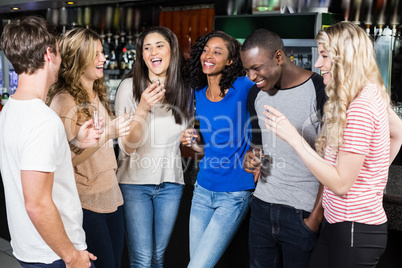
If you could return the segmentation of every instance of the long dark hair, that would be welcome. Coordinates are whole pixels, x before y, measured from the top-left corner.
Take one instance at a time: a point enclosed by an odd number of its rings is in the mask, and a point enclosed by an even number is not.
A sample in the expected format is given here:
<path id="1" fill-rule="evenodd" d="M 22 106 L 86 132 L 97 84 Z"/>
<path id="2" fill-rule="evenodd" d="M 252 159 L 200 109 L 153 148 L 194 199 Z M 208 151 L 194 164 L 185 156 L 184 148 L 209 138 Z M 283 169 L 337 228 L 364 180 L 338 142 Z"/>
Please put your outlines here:
<path id="1" fill-rule="evenodd" d="M 183 73 L 184 63 L 184 58 L 179 47 L 177 37 L 172 31 L 165 27 L 159 26 L 147 28 L 138 38 L 136 46 L 136 60 L 134 67 L 126 77 L 133 77 L 133 95 L 136 101 L 140 101 L 142 92 L 147 88 L 149 80 L 148 74 L 149 70 L 143 59 L 143 47 L 145 38 L 152 33 L 157 33 L 163 36 L 170 46 L 171 55 L 170 62 L 167 72 L 167 78 L 165 82 L 165 86 L 166 90 L 165 95 L 165 104 L 167 104 L 167 109 L 171 110 L 177 124 L 183 123 L 183 119 L 188 121 L 190 117 L 190 107 L 191 103 L 190 99 L 191 95 L 191 91 L 185 82 Z"/>
<path id="2" fill-rule="evenodd" d="M 188 83 L 195 89 L 200 89 L 208 85 L 207 76 L 203 73 L 201 64 L 200 57 L 208 40 L 214 37 L 218 37 L 222 39 L 226 45 L 229 52 L 228 59 L 233 61 L 231 65 L 225 67 L 222 72 L 222 76 L 219 84 L 221 92 L 220 96 L 223 97 L 226 95 L 225 90 L 230 88 L 236 79 L 240 76 L 245 76 L 246 74 L 241 61 L 240 57 L 240 53 L 241 45 L 236 39 L 229 35 L 221 31 L 213 31 L 206 34 L 197 39 L 196 43 L 192 47 L 190 57 L 187 61 L 187 78 L 189 79 Z"/>

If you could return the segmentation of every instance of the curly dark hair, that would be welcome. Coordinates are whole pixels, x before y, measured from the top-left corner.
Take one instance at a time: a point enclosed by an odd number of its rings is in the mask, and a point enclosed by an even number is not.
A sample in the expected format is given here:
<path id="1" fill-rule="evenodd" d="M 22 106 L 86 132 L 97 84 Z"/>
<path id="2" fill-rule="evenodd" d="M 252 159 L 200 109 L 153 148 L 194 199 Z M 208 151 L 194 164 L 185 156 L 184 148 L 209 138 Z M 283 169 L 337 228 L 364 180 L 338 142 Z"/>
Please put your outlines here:
<path id="1" fill-rule="evenodd" d="M 200 57 L 208 40 L 214 37 L 222 38 L 229 52 L 228 59 L 233 61 L 231 65 L 225 67 L 222 72 L 222 77 L 219 84 L 221 92 L 220 96 L 223 97 L 226 95 L 225 90 L 229 89 L 237 78 L 241 76 L 245 76 L 246 74 L 241 61 L 240 54 L 241 44 L 233 37 L 221 31 L 212 31 L 200 37 L 192 47 L 190 57 L 187 61 L 187 79 L 189 79 L 188 83 L 197 90 L 202 88 L 208 85 L 207 76 L 203 72 Z"/>

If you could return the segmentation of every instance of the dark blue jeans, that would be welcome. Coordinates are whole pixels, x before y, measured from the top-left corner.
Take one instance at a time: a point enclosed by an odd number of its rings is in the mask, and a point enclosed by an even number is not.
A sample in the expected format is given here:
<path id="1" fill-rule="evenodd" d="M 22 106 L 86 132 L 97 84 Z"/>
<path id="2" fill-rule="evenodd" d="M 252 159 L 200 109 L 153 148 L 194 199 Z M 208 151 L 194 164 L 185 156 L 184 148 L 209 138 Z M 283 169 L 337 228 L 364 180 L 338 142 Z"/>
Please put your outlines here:
<path id="1" fill-rule="evenodd" d="M 281 267 L 290 268 L 302 268 L 307 267 L 312 251 L 316 243 L 318 235 L 307 227 L 304 222 L 304 218 L 308 217 L 310 213 L 305 211 L 296 209 L 288 206 L 276 204 L 267 203 L 253 196 L 250 204 L 251 212 L 249 230 L 249 246 L 250 268 L 277 268 Z"/>
<path id="2" fill-rule="evenodd" d="M 88 251 L 98 257 L 95 263 L 97 268 L 121 268 L 121 261 L 124 245 L 124 218 L 122 205 L 114 213 L 98 213 L 84 209 L 83 210 L 83 228 L 86 234 L 86 242 L 88 247 Z"/>
<path id="3" fill-rule="evenodd" d="M 344 222 L 331 224 L 326 222 L 317 244 L 311 257 L 309 268 L 336 268 L 340 267 L 345 268 L 375 268 L 381 256 L 385 251 L 387 243 L 387 234 L 388 232 L 386 223 L 378 225 L 371 225 L 354 222 Z"/>
<path id="4" fill-rule="evenodd" d="M 58 260 L 50 264 L 38 263 L 28 263 L 17 260 L 24 268 L 65 268 L 66 266 L 64 261 L 60 260 Z M 91 267 L 89 268 L 95 268 L 95 266 L 91 260 Z"/>

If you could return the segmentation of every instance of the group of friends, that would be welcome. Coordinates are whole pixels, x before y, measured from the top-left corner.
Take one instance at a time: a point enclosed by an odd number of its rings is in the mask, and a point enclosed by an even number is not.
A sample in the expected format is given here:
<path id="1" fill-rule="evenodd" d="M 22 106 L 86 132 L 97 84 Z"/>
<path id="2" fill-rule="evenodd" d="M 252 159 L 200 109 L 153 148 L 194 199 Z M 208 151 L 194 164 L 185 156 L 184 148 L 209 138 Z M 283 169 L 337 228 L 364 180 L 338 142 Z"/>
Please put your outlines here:
<path id="1" fill-rule="evenodd" d="M 213 31 L 199 38 L 193 46 L 188 60 L 183 59 L 175 34 L 167 28 L 158 26 L 145 29 L 137 40 L 135 66 L 119 85 L 113 111 L 107 97 L 103 74 L 104 58 L 100 36 L 90 29 L 75 28 L 59 36 L 52 25 L 42 18 L 31 16 L 4 26 L 0 46 L 19 76 L 18 88 L 3 109 L 0 118 L 0 165 L 5 190 L 7 214 L 13 254 L 23 267 L 120 267 L 125 238 L 127 242 L 130 267 L 163 267 L 165 253 L 179 210 L 184 184 L 180 146 L 187 146 L 204 155 L 200 162 L 192 199 L 189 223 L 190 268 L 214 267 L 224 253 L 250 208 L 249 241 L 249 267 L 329 267 L 374 267 L 387 246 L 387 219 L 382 205 L 383 191 L 387 182 L 389 166 L 402 146 L 402 121 L 393 111 L 376 62 L 372 39 L 358 26 L 349 22 L 339 22 L 319 32 L 316 38 L 319 54 L 315 67 L 321 70 L 321 75 L 301 68 L 290 61 L 280 36 L 265 29 L 256 30 L 241 44 L 225 32 Z M 120 154 L 116 160 L 113 139 L 118 139 Z M 100 128 L 95 121 L 94 113 L 100 115 Z M 196 130 L 193 126 L 195 118 L 200 123 Z"/>

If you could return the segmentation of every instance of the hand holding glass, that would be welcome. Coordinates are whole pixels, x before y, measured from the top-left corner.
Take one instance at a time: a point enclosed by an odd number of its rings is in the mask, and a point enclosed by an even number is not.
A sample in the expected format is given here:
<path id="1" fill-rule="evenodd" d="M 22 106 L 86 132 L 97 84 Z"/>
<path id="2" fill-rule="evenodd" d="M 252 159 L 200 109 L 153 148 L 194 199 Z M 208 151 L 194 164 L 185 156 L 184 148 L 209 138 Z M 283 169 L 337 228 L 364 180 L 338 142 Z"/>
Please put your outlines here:
<path id="1" fill-rule="evenodd" d="M 94 129 L 99 130 L 100 128 L 100 124 L 99 111 L 95 109 L 93 112 L 92 119 L 93 119 Z"/>

